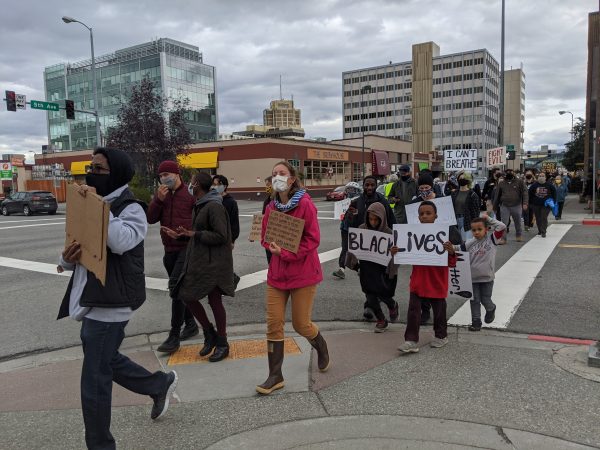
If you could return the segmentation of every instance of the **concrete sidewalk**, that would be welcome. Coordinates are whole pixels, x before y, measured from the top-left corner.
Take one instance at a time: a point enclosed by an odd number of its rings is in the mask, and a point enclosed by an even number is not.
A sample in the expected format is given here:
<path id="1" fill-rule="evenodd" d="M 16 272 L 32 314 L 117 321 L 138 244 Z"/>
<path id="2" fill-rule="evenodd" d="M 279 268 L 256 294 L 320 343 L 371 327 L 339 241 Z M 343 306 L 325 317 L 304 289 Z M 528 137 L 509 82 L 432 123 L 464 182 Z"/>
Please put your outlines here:
<path id="1" fill-rule="evenodd" d="M 393 324 L 385 334 L 373 334 L 373 324 L 344 322 L 319 323 L 329 345 L 332 362 L 331 370 L 323 375 L 315 369 L 314 354 L 305 340 L 289 331 L 284 364 L 285 388 L 268 397 L 259 397 L 253 387 L 267 377 L 263 323 L 230 328 L 231 357 L 219 363 L 209 363 L 196 356 L 200 341 L 189 341 L 171 358 L 153 352 L 165 335 L 138 336 L 126 339 L 121 349 L 150 370 L 177 370 L 180 380 L 172 406 L 166 416 L 156 423 L 150 420 L 151 400 L 115 386 L 112 430 L 120 449 L 208 448 L 221 449 L 278 449 L 285 448 L 338 449 L 381 448 L 461 449 L 466 448 L 523 449 L 569 449 L 600 448 L 600 391 L 600 370 L 586 367 L 587 347 L 534 340 L 525 335 L 493 331 L 471 333 L 462 328 L 450 328 L 450 343 L 440 350 L 429 347 L 432 327 L 423 327 L 420 353 L 400 356 L 395 348 L 403 341 L 404 325 Z M 80 346 L 0 363 L 0 449 L 76 449 L 84 447 L 82 420 L 79 401 Z"/>

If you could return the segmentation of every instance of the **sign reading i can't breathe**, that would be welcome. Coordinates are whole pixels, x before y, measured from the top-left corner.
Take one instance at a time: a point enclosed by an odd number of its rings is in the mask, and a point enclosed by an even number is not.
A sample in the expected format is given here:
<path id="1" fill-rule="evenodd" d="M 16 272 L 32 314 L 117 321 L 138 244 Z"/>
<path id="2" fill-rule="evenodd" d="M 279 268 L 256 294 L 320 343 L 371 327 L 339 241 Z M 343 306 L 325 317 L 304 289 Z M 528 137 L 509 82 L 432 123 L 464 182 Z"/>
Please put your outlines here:
<path id="1" fill-rule="evenodd" d="M 476 149 L 458 150 L 444 150 L 444 171 L 451 171 L 462 170 L 473 171 L 477 170 L 478 155 Z"/>
<path id="2" fill-rule="evenodd" d="M 373 262 L 387 267 L 392 257 L 390 250 L 394 244 L 393 235 L 386 233 L 373 230 L 354 228 L 349 228 L 348 235 L 348 251 L 356 256 L 357 259 Z"/>
<path id="3" fill-rule="evenodd" d="M 305 221 L 285 213 L 273 211 L 269 214 L 264 241 L 269 243 L 274 242 L 282 248 L 287 250 L 293 253 L 297 253 L 303 232 Z"/>
<path id="4" fill-rule="evenodd" d="M 434 223 L 432 224 L 393 224 L 394 241 L 399 249 L 394 258 L 395 264 L 410 265 L 448 266 L 448 255 L 442 245 L 449 240 L 449 228 L 448 224 L 442 224 Z"/>

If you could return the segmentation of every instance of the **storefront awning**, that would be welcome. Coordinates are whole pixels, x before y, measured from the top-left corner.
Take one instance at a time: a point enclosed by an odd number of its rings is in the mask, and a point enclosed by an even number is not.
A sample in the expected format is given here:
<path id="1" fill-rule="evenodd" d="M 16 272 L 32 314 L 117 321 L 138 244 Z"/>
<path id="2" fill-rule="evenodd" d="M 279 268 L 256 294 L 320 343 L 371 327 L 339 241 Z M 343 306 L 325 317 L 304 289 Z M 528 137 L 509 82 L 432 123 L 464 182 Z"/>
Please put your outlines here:
<path id="1" fill-rule="evenodd" d="M 372 171 L 373 175 L 385 176 L 390 174 L 390 165 L 388 153 L 384 151 L 380 151 L 372 150 Z"/>
<path id="2" fill-rule="evenodd" d="M 187 155 L 179 155 L 177 159 L 180 165 L 185 168 L 203 169 L 207 169 L 218 168 L 218 150 L 213 152 L 195 153 L 190 153 Z"/>
<path id="3" fill-rule="evenodd" d="M 70 170 L 72 175 L 86 175 L 91 164 L 91 161 L 76 161 L 71 163 L 71 166 Z"/>

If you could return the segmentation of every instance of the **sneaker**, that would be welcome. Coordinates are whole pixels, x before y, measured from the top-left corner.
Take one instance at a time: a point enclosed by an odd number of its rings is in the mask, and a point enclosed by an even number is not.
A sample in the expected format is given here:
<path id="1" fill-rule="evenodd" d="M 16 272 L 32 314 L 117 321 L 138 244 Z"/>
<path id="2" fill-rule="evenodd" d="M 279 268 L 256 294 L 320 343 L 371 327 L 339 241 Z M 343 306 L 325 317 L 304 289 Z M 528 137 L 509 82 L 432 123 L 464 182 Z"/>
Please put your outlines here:
<path id="1" fill-rule="evenodd" d="M 448 343 L 448 339 L 447 337 L 445 338 L 434 338 L 430 345 L 433 348 L 440 348 L 444 346 Z"/>
<path id="2" fill-rule="evenodd" d="M 517 236 L 516 239 L 517 242 L 523 242 L 523 237 L 521 236 Z"/>
<path id="3" fill-rule="evenodd" d="M 413 341 L 406 341 L 398 347 L 398 350 L 403 353 L 415 353 L 419 352 L 420 348 L 418 347 L 418 343 Z"/>
<path id="4" fill-rule="evenodd" d="M 372 309 L 368 307 L 365 307 L 364 309 L 363 316 L 365 319 L 369 321 L 373 319 L 374 317 L 374 313 Z"/>
<path id="5" fill-rule="evenodd" d="M 389 309 L 390 322 L 394 323 L 398 320 L 399 312 L 399 307 L 398 302 L 395 302 L 395 306 L 394 307 Z"/>
<path id="6" fill-rule="evenodd" d="M 156 420 L 163 416 L 167 412 L 169 405 L 170 398 L 175 390 L 178 381 L 178 377 L 176 371 L 171 371 L 170 373 L 166 374 L 168 378 L 167 385 L 165 392 L 157 397 L 153 398 L 154 402 L 151 412 L 151 419 Z"/>
<path id="7" fill-rule="evenodd" d="M 334 276 L 340 279 L 345 279 L 345 271 L 341 268 L 331 274 Z"/>
<path id="8" fill-rule="evenodd" d="M 468 328 L 469 331 L 476 332 L 481 331 L 482 325 L 480 324 L 472 323 Z"/>
<path id="9" fill-rule="evenodd" d="M 541 237 L 544 238 L 546 238 L 546 233 L 541 233 Z"/>
<path id="10" fill-rule="evenodd" d="M 382 333 L 386 331 L 388 327 L 388 321 L 385 319 L 381 320 L 378 320 L 376 324 L 374 332 L 377 333 Z"/>
<path id="11" fill-rule="evenodd" d="M 487 311 L 485 315 L 484 320 L 486 324 L 492 323 L 495 319 L 495 315 L 496 307 L 494 307 L 494 309 L 490 311 Z"/>

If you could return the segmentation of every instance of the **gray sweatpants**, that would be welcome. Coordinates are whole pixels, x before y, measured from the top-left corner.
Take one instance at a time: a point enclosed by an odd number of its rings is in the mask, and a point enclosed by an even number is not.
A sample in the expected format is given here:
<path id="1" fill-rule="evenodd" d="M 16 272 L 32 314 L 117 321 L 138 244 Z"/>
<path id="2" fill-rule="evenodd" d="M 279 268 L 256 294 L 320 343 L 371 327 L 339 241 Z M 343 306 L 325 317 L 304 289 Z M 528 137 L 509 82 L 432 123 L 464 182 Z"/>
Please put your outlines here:
<path id="1" fill-rule="evenodd" d="M 481 324 L 481 305 L 483 305 L 486 311 L 494 311 L 495 305 L 492 300 L 492 296 L 494 281 L 490 281 L 488 282 L 473 283 L 473 296 L 470 301 L 470 304 L 473 324 Z"/>
<path id="2" fill-rule="evenodd" d="M 516 231 L 516 236 L 519 237 L 522 235 L 522 225 L 521 221 L 522 215 L 522 205 L 518 204 L 520 205 L 510 207 L 502 205 L 500 206 L 500 210 L 502 221 L 508 228 L 508 226 L 511 217 Z"/>

